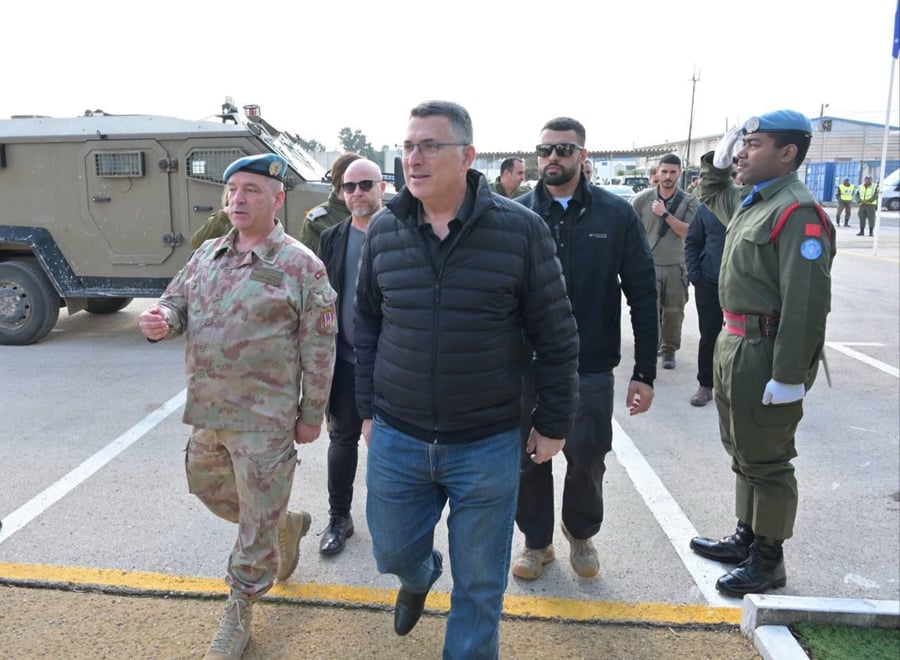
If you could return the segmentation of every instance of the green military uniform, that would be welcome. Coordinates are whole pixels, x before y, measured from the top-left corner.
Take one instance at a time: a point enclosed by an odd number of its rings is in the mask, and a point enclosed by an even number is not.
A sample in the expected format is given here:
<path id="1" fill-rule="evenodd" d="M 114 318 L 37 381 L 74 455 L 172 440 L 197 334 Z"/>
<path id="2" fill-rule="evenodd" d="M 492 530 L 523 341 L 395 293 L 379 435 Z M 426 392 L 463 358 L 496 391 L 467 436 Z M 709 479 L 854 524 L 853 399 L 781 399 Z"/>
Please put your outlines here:
<path id="1" fill-rule="evenodd" d="M 868 221 L 869 236 L 873 235 L 878 197 L 878 185 L 871 182 L 871 177 L 866 177 L 867 183 L 861 184 L 857 190 L 858 204 L 858 214 L 860 230 L 858 235 L 864 235 L 867 219 Z"/>
<path id="2" fill-rule="evenodd" d="M 350 212 L 341 196 L 332 189 L 326 201 L 310 210 L 305 217 L 300 233 L 300 241 L 308 247 L 317 254 L 320 237 L 323 231 L 346 219 Z"/>
<path id="3" fill-rule="evenodd" d="M 656 186 L 640 191 L 631 202 L 643 224 L 652 251 L 656 274 L 660 327 L 660 341 L 659 352 L 663 355 L 674 355 L 680 348 L 685 305 L 689 300 L 687 271 L 685 263 L 684 239 L 670 229 L 665 220 L 653 213 L 651 209 L 652 202 L 659 197 Z M 681 196 L 675 193 L 667 204 L 668 212 L 683 222 L 691 223 L 700 201 L 696 196 L 682 192 Z"/>
<path id="4" fill-rule="evenodd" d="M 514 199 L 530 192 L 531 192 L 531 188 L 524 186 L 519 186 L 508 196 L 501 183 L 500 177 L 497 177 L 494 181 L 489 183 L 489 187 L 492 192 L 507 198 Z"/>
<path id="5" fill-rule="evenodd" d="M 190 240 L 191 247 L 195 250 L 205 241 L 213 238 L 217 238 L 226 234 L 230 231 L 232 225 L 229 218 L 223 209 L 208 218 L 208 219 L 193 235 Z"/>
<path id="6" fill-rule="evenodd" d="M 851 210 L 851 206 L 855 190 L 855 186 L 845 179 L 843 183 L 838 186 L 838 206 L 836 218 L 836 225 L 841 226 L 841 215 L 844 214 L 844 227 L 849 226 L 849 221 Z"/>
<path id="7" fill-rule="evenodd" d="M 761 401 L 769 379 L 811 388 L 824 345 L 826 318 L 830 308 L 830 269 L 835 254 L 834 227 L 827 219 L 823 223 L 815 207 L 815 200 L 794 171 L 773 181 L 754 194 L 752 203 L 742 205 L 751 187 L 740 188 L 733 183 L 729 170 L 715 168 L 709 153 L 702 158 L 701 196 L 719 218 L 729 218 L 719 281 L 719 295 L 724 314 L 747 315 L 743 321 L 732 321 L 718 337 L 715 351 L 714 388 L 723 445 L 731 457 L 736 480 L 736 516 L 750 525 L 757 536 L 781 539 L 791 538 L 799 499 L 792 460 L 796 455 L 794 436 L 803 412 L 801 400 L 788 404 L 762 405 Z M 770 234 L 784 211 L 794 202 L 800 203 L 772 242 Z M 760 323 L 761 317 L 777 317 L 777 333 L 773 338 Z"/>

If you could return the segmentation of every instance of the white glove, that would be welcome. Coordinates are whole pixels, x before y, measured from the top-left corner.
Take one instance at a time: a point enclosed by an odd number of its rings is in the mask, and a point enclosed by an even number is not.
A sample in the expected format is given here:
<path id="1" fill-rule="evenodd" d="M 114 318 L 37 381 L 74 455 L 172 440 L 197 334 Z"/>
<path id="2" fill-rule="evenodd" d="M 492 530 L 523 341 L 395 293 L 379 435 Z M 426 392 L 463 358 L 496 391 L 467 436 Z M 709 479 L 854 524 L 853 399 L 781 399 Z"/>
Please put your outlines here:
<path id="1" fill-rule="evenodd" d="M 713 165 L 719 169 L 730 169 L 733 163 L 733 156 L 741 147 L 735 148 L 742 138 L 742 127 L 739 125 L 735 125 L 726 133 L 716 146 L 713 159 Z"/>
<path id="2" fill-rule="evenodd" d="M 766 385 L 762 400 L 762 405 L 777 404 L 786 404 L 801 400 L 805 395 L 805 384 L 786 384 L 770 379 Z"/>

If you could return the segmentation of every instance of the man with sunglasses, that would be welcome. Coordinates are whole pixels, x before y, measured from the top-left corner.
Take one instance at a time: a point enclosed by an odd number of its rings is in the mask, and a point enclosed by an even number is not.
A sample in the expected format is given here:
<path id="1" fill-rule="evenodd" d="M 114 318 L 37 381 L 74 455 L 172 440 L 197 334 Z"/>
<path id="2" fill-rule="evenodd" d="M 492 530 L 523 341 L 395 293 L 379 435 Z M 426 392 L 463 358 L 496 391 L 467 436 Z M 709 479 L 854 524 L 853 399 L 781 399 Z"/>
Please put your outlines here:
<path id="1" fill-rule="evenodd" d="M 579 577 L 593 577 L 599 572 L 599 560 L 591 538 L 599 532 L 604 513 L 602 484 L 605 471 L 605 456 L 612 448 L 613 370 L 620 361 L 620 324 L 622 292 L 631 308 L 635 365 L 624 402 L 631 415 L 645 412 L 651 406 L 656 366 L 657 325 L 655 276 L 652 258 L 642 225 L 630 203 L 586 181 L 581 168 L 586 157 L 584 125 L 573 119 L 561 116 L 544 124 L 536 150 L 541 178 L 533 192 L 515 200 L 542 216 L 554 237 L 580 337 L 578 407 L 574 427 L 563 449 L 567 463 L 562 505 L 562 531 L 570 545 L 570 563 Z M 554 493 L 551 461 L 534 461 L 535 443 L 526 439 L 516 522 L 525 537 L 525 549 L 513 562 L 512 574 L 523 579 L 535 579 L 542 574 L 543 565 L 553 560 Z"/>
<path id="2" fill-rule="evenodd" d="M 337 158 L 332 165 L 330 172 L 331 186 L 328 197 L 326 201 L 311 209 L 306 215 L 302 224 L 299 237 L 300 241 L 316 253 L 322 232 L 345 219 L 349 212 L 344 200 L 342 188 L 343 176 L 348 166 L 361 157 L 358 153 L 346 152 Z"/>
<path id="3" fill-rule="evenodd" d="M 485 176 L 471 167 L 476 155 L 470 113 L 454 102 L 428 101 L 412 109 L 403 146 L 402 165 L 406 186 L 370 224 L 363 250 L 357 290 L 355 328 L 357 404 L 367 445 L 367 519 L 378 571 L 398 575 L 401 586 L 396 599 L 393 628 L 399 636 L 409 633 L 422 615 L 429 590 L 443 572 L 443 555 L 434 548 L 434 528 L 448 502 L 449 557 L 453 584 L 443 650 L 444 659 L 493 659 L 499 657 L 499 622 L 508 575 L 521 450 L 519 432 L 526 339 L 533 345 L 537 403 L 532 419 L 533 461 L 546 462 L 563 447 L 575 414 L 578 336 L 550 233 L 539 217 L 515 202 L 490 192 Z"/>
<path id="4" fill-rule="evenodd" d="M 318 256 L 323 261 L 337 296 L 338 324 L 336 361 L 328 408 L 330 442 L 327 457 L 329 505 L 329 525 L 320 539 L 319 552 L 324 555 L 335 555 L 343 550 L 347 539 L 355 533 L 351 512 L 353 486 L 358 464 L 358 446 L 363 424 L 356 410 L 355 383 L 355 362 L 353 328 L 354 316 L 354 297 L 363 242 L 372 216 L 382 208 L 382 199 L 386 186 L 380 168 L 369 159 L 357 159 L 350 163 L 342 177 L 341 192 L 351 215 L 338 224 L 323 231 L 320 238 Z"/>

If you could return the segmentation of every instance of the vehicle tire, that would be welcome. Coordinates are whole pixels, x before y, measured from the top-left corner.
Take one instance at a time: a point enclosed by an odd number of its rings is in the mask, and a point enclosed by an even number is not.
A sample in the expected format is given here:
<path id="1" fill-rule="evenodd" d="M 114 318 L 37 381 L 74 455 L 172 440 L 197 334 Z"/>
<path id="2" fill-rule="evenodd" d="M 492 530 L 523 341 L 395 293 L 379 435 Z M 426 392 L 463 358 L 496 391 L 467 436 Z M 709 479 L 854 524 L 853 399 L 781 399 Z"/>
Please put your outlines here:
<path id="1" fill-rule="evenodd" d="M 888 201 L 888 210 L 892 211 L 896 211 L 900 210 L 900 198 L 895 198 Z"/>
<path id="2" fill-rule="evenodd" d="M 57 323 L 60 307 L 60 297 L 40 267 L 34 263 L 18 261 L 0 262 L 0 345 L 25 345 L 34 343 L 44 338 Z"/>
<path id="3" fill-rule="evenodd" d="M 126 307 L 132 302 L 133 298 L 129 297 L 108 297 L 106 298 L 91 298 L 87 300 L 86 311 L 92 314 L 103 315 L 115 313 Z"/>

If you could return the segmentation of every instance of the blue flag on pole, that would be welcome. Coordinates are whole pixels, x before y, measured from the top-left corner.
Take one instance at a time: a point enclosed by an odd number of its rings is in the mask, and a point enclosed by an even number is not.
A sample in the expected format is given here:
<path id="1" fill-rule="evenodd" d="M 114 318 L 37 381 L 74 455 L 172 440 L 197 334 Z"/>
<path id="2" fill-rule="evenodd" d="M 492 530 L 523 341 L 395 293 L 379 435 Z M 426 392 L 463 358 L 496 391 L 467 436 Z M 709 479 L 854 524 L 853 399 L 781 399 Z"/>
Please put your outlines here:
<path id="1" fill-rule="evenodd" d="M 900 0 L 898 0 L 897 9 L 895 13 L 894 32 L 893 36 L 892 57 L 896 60 L 900 54 Z"/>

